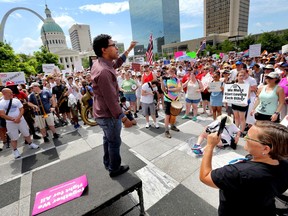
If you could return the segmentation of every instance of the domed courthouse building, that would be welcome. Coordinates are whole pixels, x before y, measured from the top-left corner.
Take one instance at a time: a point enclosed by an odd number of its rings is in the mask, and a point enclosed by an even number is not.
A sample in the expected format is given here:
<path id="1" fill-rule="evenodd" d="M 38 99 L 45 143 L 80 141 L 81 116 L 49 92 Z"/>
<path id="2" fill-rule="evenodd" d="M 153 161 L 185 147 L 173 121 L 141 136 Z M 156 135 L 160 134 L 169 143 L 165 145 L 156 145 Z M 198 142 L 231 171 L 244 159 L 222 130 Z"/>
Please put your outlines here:
<path id="1" fill-rule="evenodd" d="M 64 66 L 64 69 L 70 69 L 72 72 L 76 63 L 78 65 L 82 65 L 81 59 L 78 52 L 71 49 L 68 49 L 65 35 L 62 29 L 54 20 L 51 15 L 51 12 L 46 5 L 45 13 L 46 15 L 46 19 L 45 19 L 41 29 L 41 37 L 43 45 L 47 47 L 50 52 L 55 54 L 59 56 L 59 63 Z"/>

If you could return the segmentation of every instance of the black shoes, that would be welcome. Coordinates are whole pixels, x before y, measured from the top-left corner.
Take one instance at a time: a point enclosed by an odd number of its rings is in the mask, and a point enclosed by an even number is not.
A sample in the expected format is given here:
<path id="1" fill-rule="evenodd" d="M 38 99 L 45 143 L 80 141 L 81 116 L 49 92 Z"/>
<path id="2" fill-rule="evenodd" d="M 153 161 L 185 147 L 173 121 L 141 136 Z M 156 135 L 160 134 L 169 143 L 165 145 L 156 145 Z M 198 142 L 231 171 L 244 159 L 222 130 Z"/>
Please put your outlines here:
<path id="1" fill-rule="evenodd" d="M 111 177 L 115 177 L 120 175 L 128 171 L 129 170 L 129 166 L 127 165 L 122 165 L 124 166 L 120 166 L 118 170 L 112 171 L 111 170 L 109 174 L 110 176 Z"/>
<path id="2" fill-rule="evenodd" d="M 42 138 L 36 134 L 34 134 L 33 137 L 33 139 L 37 139 L 35 140 L 40 139 Z"/>
<path id="3" fill-rule="evenodd" d="M 177 132 L 181 131 L 174 125 L 173 125 L 169 128 L 172 130 Z"/>
<path id="4" fill-rule="evenodd" d="M 47 136 L 43 138 L 45 143 L 50 142 Z"/>
<path id="5" fill-rule="evenodd" d="M 55 133 L 53 135 L 54 139 L 57 139 L 61 136 L 59 134 Z"/>

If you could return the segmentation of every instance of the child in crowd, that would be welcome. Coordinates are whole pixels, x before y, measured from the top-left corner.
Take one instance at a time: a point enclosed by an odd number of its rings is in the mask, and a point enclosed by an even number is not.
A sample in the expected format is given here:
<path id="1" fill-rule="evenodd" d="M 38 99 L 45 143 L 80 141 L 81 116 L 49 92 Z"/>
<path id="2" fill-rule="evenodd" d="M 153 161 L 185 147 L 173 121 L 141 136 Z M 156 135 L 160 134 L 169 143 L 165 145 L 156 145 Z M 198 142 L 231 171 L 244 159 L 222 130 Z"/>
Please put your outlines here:
<path id="1" fill-rule="evenodd" d="M 129 102 L 127 101 L 125 97 L 122 97 L 120 100 L 120 105 L 127 118 L 126 122 L 127 121 L 129 121 L 132 123 L 130 124 L 126 123 L 126 125 L 124 122 L 124 126 L 127 128 L 137 124 L 136 120 L 135 120 L 131 111 L 132 109 Z"/>

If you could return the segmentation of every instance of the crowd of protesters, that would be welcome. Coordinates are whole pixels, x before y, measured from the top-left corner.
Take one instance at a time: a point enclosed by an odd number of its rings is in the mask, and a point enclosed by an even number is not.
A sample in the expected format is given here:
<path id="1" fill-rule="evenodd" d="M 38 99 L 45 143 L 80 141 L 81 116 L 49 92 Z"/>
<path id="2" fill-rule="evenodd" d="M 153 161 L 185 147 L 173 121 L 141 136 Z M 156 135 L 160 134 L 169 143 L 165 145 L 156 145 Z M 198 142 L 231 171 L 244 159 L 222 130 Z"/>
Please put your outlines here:
<path id="1" fill-rule="evenodd" d="M 170 113 L 172 101 L 180 101 L 185 108 L 185 113 L 181 118 L 198 121 L 200 116 L 206 117 L 210 116 L 215 120 L 221 115 L 223 109 L 232 117 L 235 124 L 241 131 L 240 137 L 244 137 L 246 130 L 258 120 L 266 120 L 274 122 L 280 122 L 287 116 L 288 94 L 288 54 L 272 53 L 251 58 L 232 53 L 226 60 L 209 57 L 203 57 L 187 61 L 178 61 L 172 60 L 168 61 L 158 60 L 151 65 L 146 63 L 142 64 L 138 69 L 133 68 L 131 63 L 125 63 L 116 70 L 119 89 L 119 104 L 131 122 L 129 126 L 136 125 L 139 112 L 146 117 L 146 129 L 151 126 L 149 118 L 151 116 L 154 128 L 160 128 L 157 120 L 158 112 L 163 112 L 165 116 L 165 137 L 172 138 L 169 129 L 180 132 L 176 125 L 176 117 Z M 12 122 L 17 125 L 20 118 L 29 129 L 33 139 L 39 139 L 43 138 L 44 142 L 49 142 L 49 136 L 46 130 L 51 129 L 54 138 L 60 137 L 56 132 L 55 126 L 72 124 L 76 130 L 80 125 L 78 120 L 81 107 L 81 97 L 87 93 L 93 96 L 91 75 L 89 69 L 85 70 L 63 75 L 56 71 L 50 75 L 46 76 L 42 74 L 28 78 L 28 84 L 16 85 L 12 82 L 7 82 L 2 91 L 3 96 L 2 105 L 0 102 L 0 120 L 7 123 L 0 126 L 0 136 L 5 146 L 10 144 L 6 137 L 10 137 L 15 158 L 20 157 L 15 140 L 16 135 L 10 132 Z M 236 104 L 223 103 L 223 93 L 225 85 L 234 83 L 249 84 L 249 92 L 247 104 Z M 212 82 L 220 82 L 220 91 L 210 91 L 209 87 Z M 39 148 L 28 137 L 24 131 L 26 142 L 32 148 Z M 10 97 L 14 97 L 9 114 L 6 113 L 9 105 Z M 89 106 L 94 102 L 90 98 Z M 202 108 L 202 113 L 197 111 Z M 37 134 L 37 128 L 41 135 Z"/>

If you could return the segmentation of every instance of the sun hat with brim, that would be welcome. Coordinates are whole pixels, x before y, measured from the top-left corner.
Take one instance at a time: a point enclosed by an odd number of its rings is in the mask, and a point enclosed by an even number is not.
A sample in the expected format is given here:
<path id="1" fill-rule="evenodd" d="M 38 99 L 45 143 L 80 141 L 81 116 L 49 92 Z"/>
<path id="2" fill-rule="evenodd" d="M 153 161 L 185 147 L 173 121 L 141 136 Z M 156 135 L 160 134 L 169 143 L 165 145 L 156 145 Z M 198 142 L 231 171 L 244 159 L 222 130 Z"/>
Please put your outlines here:
<path id="1" fill-rule="evenodd" d="M 31 82 L 30 88 L 37 86 L 40 87 L 40 84 L 37 82 L 33 82 L 32 84 Z"/>
<path id="2" fill-rule="evenodd" d="M 233 118 L 227 115 L 227 114 L 223 114 L 217 117 L 217 121 L 220 123 L 223 118 L 227 117 L 225 125 L 228 126 L 232 124 L 233 124 Z"/>
<path id="3" fill-rule="evenodd" d="M 231 71 L 227 69 L 224 69 L 219 71 L 223 74 L 226 73 L 227 74 L 231 74 Z"/>
<path id="4" fill-rule="evenodd" d="M 276 72 L 271 72 L 264 77 L 268 77 L 274 79 L 279 79 L 280 77 L 278 73 Z"/>
<path id="5" fill-rule="evenodd" d="M 263 68 L 265 69 L 269 69 L 274 70 L 274 66 L 272 64 L 268 64 Z"/>

